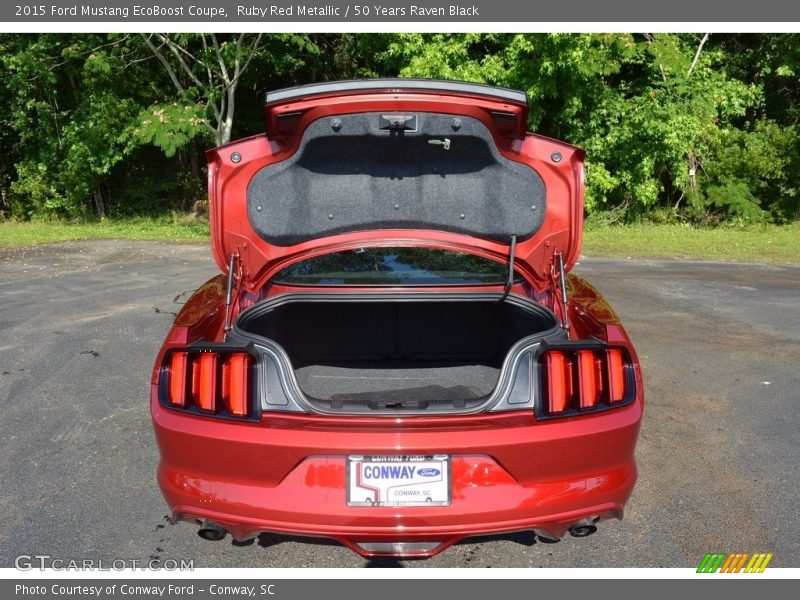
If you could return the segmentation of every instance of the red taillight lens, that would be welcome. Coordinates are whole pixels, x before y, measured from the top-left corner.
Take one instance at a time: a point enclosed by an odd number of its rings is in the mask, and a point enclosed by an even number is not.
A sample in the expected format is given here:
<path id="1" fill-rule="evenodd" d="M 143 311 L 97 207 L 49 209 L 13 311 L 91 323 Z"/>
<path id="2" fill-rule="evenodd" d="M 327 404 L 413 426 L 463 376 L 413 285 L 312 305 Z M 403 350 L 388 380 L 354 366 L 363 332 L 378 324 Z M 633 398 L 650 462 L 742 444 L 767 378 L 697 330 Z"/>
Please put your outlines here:
<path id="1" fill-rule="evenodd" d="M 577 350 L 579 381 L 579 403 L 581 409 L 594 408 L 597 404 L 599 394 L 599 390 L 602 386 L 602 380 L 598 381 L 598 372 L 596 364 L 594 352 L 590 350 Z"/>
<path id="2" fill-rule="evenodd" d="M 617 349 L 608 349 L 607 355 L 609 390 L 609 402 L 621 402 L 625 397 L 625 379 L 624 362 L 622 352 Z"/>
<path id="3" fill-rule="evenodd" d="M 169 402 L 174 405 L 182 407 L 186 405 L 187 378 L 186 380 L 187 372 L 188 353 L 184 352 L 175 352 L 170 359 L 169 376 Z"/>
<path id="4" fill-rule="evenodd" d="M 248 410 L 250 359 L 250 354 L 232 354 L 223 366 L 223 374 L 222 397 L 228 411 L 232 414 L 238 416 L 247 416 Z"/>
<path id="5" fill-rule="evenodd" d="M 561 352 L 550 352 L 546 355 L 547 367 L 548 396 L 547 400 L 548 412 L 552 414 L 561 413 L 567 409 L 571 395 L 571 365 L 567 360 L 565 354 Z"/>
<path id="6" fill-rule="evenodd" d="M 578 342 L 559 347 L 552 347 L 544 352 L 540 360 L 543 367 L 544 382 L 542 407 L 544 416 L 568 416 L 605 409 L 628 400 L 630 396 L 627 368 L 628 359 L 623 349 L 606 349 L 596 344 L 582 348 Z"/>
<path id="7" fill-rule="evenodd" d="M 199 358 L 199 389 L 194 399 L 198 408 L 205 411 L 214 411 L 217 392 L 217 353 L 206 352 L 201 354 Z"/>
<path id="8" fill-rule="evenodd" d="M 219 351 L 215 349 L 196 351 L 188 350 L 184 351 L 180 350 L 172 353 L 165 362 L 163 373 L 165 379 L 161 394 L 164 402 L 174 407 L 188 409 L 195 409 L 208 413 L 241 417 L 250 417 L 251 379 L 253 357 L 247 352 Z"/>
<path id="9" fill-rule="evenodd" d="M 191 398 L 197 398 L 199 394 L 200 386 L 200 364 L 199 360 L 193 360 L 191 364 Z"/>

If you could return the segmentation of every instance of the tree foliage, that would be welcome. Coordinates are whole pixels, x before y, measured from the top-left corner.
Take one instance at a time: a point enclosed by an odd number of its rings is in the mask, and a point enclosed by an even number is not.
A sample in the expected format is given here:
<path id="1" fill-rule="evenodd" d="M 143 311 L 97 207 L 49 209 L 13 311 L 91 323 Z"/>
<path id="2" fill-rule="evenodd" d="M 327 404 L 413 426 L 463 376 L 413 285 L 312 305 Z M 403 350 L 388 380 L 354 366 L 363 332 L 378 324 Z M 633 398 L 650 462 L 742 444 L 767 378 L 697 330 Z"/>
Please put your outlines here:
<path id="1" fill-rule="evenodd" d="M 708 221 L 730 218 L 751 221 L 766 218 L 786 219 L 798 217 L 797 189 L 798 185 L 797 92 L 775 92 L 774 109 L 767 105 L 767 91 L 786 84 L 797 90 L 796 58 L 800 44 L 796 36 L 747 36 L 591 34 L 472 34 L 450 35 L 402 34 L 392 41 L 386 53 L 404 76 L 461 78 L 527 90 L 531 105 L 529 125 L 533 130 L 583 146 L 587 151 L 587 211 L 606 217 L 634 219 L 647 215 L 666 220 L 681 218 Z M 732 50 L 743 43 L 751 50 L 746 57 Z M 771 49 L 766 57 L 760 50 Z"/>
<path id="2" fill-rule="evenodd" d="M 0 215 L 22 218 L 53 215 L 71 217 L 151 213 L 186 209 L 203 196 L 203 151 L 207 147 L 263 130 L 262 91 L 311 81 L 380 76 L 406 76 L 463 79 L 526 90 L 530 103 L 529 129 L 585 147 L 587 151 L 587 212 L 595 220 L 786 221 L 800 217 L 800 143 L 797 136 L 800 113 L 800 40 L 796 34 L 281 34 L 0 34 L 0 139 L 7 156 L 0 169 Z"/>

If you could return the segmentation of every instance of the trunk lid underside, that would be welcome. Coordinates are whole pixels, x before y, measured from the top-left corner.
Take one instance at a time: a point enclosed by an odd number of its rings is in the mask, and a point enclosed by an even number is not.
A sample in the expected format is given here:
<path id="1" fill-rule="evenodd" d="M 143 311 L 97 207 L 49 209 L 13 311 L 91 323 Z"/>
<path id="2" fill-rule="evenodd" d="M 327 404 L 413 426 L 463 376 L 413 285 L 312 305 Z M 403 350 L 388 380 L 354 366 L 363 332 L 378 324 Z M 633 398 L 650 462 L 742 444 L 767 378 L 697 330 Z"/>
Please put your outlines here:
<path id="1" fill-rule="evenodd" d="M 392 80 L 383 87 L 352 85 L 344 90 L 323 85 L 275 95 L 267 106 L 268 136 L 253 137 L 209 152 L 210 213 L 215 259 L 226 272 L 232 255 L 237 258 L 241 284 L 253 291 L 263 285 L 278 268 L 309 255 L 355 245 L 394 243 L 448 247 L 471 251 L 500 260 L 506 259 L 515 240 L 517 269 L 538 289 L 548 288 L 554 256 L 562 252 L 568 269 L 578 257 L 583 208 L 582 183 L 583 152 L 569 145 L 521 132 L 527 110 L 522 93 L 450 82 L 440 90 L 433 81 L 403 89 L 403 80 Z"/>
<path id="2" fill-rule="evenodd" d="M 530 238 L 542 225 L 544 211 L 533 207 L 543 207 L 545 192 L 541 177 L 532 168 L 501 156 L 487 130 L 477 119 L 462 117 L 458 132 L 451 127 L 455 117 L 415 112 L 417 131 L 392 133 L 380 130 L 381 112 L 338 116 L 339 129 L 333 129 L 329 119 L 318 119 L 305 130 L 300 150 L 285 161 L 264 167 L 253 176 L 247 190 L 248 217 L 257 235 L 272 245 L 290 246 L 341 233 L 379 229 L 419 229 L 449 231 L 507 243 L 513 234 L 521 241 Z"/>

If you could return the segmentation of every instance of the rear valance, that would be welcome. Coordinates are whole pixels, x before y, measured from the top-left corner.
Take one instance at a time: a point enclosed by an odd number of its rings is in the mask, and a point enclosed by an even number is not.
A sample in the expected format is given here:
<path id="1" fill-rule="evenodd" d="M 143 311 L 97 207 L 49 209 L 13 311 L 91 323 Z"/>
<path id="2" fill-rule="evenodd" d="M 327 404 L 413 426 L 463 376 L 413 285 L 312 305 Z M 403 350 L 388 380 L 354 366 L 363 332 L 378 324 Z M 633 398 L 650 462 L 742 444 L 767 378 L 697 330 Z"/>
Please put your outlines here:
<path id="1" fill-rule="evenodd" d="M 378 229 L 425 229 L 449 231 L 507 243 L 513 234 L 521 241 L 532 237 L 541 227 L 545 212 L 545 185 L 534 168 L 501 156 L 486 126 L 475 118 L 426 113 L 394 114 L 371 112 L 317 119 L 306 128 L 297 152 L 285 161 L 263 167 L 252 177 L 247 190 L 248 217 L 253 228 L 268 243 L 285 247 L 340 233 Z"/>

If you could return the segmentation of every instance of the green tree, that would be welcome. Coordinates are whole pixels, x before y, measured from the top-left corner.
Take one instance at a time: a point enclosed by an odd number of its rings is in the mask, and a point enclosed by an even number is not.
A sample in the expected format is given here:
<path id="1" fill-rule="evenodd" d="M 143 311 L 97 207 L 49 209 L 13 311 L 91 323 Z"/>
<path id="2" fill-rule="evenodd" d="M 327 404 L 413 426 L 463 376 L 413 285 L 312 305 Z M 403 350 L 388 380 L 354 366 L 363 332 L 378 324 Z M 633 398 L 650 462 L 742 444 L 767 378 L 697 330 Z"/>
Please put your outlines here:
<path id="1" fill-rule="evenodd" d="M 229 141 L 234 125 L 234 107 L 243 81 L 254 91 L 261 80 L 295 82 L 292 71 L 302 69 L 308 57 L 318 52 L 307 36 L 275 34 L 259 42 L 259 36 L 236 36 L 186 35 L 169 38 L 171 46 L 155 47 L 174 71 L 167 71 L 147 44 L 147 38 L 133 34 L 47 34 L 25 35 L 0 34 L 0 77 L 4 93 L 0 109 L 1 137 L 11 163 L 0 170 L 0 211 L 18 218 L 49 215 L 75 218 L 94 214 L 103 218 L 111 209 L 117 214 L 161 212 L 173 207 L 182 208 L 203 195 L 202 150 L 210 145 Z M 256 67 L 261 78 L 245 79 L 249 67 Z M 182 52 L 197 52 L 198 61 L 192 62 Z M 249 104 L 262 104 L 255 96 Z M 153 146 L 164 154 L 152 153 Z M 205 84 L 200 88 L 193 77 Z"/>
<path id="2" fill-rule="evenodd" d="M 0 216 L 23 218 L 52 215 L 72 218 L 185 210 L 204 195 L 203 152 L 206 147 L 263 131 L 263 91 L 313 81 L 396 75 L 461 79 L 524 89 L 530 101 L 529 129 L 587 148 L 587 208 L 592 218 L 718 221 L 788 220 L 800 217 L 800 69 L 800 37 L 796 34 L 520 34 L 491 33 L 447 34 L 5 34 L 0 34 L 0 143 L 6 152 L 0 170 Z"/>
<path id="3" fill-rule="evenodd" d="M 16 179 L 9 185 L 12 196 L 11 211 L 17 215 L 46 214 L 78 215 L 92 208 L 102 217 L 105 213 L 105 176 L 124 156 L 124 146 L 118 138 L 121 131 L 139 110 L 130 88 L 138 78 L 133 71 L 129 80 L 117 77 L 115 59 L 120 57 L 129 40 L 126 36 L 47 34 L 15 36 L 5 34 L 0 40 L 2 48 L 3 83 L 10 98 L 6 123 L 12 131 L 17 152 Z"/>
<path id="4" fill-rule="evenodd" d="M 233 35 L 201 34 L 156 34 L 140 34 L 147 46 L 165 70 L 178 94 L 178 102 L 151 107 L 153 113 L 144 120 L 136 134 L 142 139 L 155 143 L 169 154 L 196 135 L 199 127 L 203 126 L 212 134 L 215 145 L 220 146 L 229 142 L 233 130 L 237 91 L 244 75 L 253 62 L 279 69 L 286 68 L 296 51 L 315 53 L 319 51 L 307 36 L 291 34 L 274 34 L 268 38 L 270 48 L 262 45 L 263 34 L 237 34 Z"/>
<path id="5" fill-rule="evenodd" d="M 693 219 L 710 220 L 731 216 L 752 220 L 762 218 L 764 181 L 783 182 L 782 193 L 794 193 L 786 181 L 790 161 L 756 161 L 734 174 L 734 162 L 728 150 L 733 142 L 741 148 L 769 145 L 777 155 L 789 151 L 789 136 L 780 136 L 768 122 L 758 125 L 747 119 L 764 104 L 763 84 L 737 77 L 731 55 L 709 35 L 661 34 L 636 36 L 628 34 L 405 34 L 395 35 L 382 58 L 405 76 L 464 79 L 526 90 L 530 103 L 530 129 L 574 143 L 587 149 L 587 210 L 599 213 L 615 209 L 630 219 L 640 218 L 657 210 Z"/>

